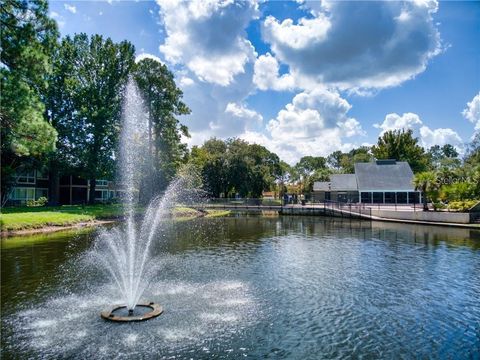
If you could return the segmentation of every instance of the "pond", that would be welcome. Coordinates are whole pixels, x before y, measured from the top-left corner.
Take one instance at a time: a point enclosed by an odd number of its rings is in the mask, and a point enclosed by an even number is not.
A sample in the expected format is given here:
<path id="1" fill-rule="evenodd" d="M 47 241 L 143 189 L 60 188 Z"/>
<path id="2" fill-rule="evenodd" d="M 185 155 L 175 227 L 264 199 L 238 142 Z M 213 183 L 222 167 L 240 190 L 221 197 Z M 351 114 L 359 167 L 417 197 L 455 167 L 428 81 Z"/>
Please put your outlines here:
<path id="1" fill-rule="evenodd" d="M 1 284 L 1 359 L 22 358 L 284 358 L 292 359 L 347 358 L 479 358 L 480 351 L 480 232 L 473 230 L 337 219 L 321 217 L 236 216 L 167 223 L 159 234 L 152 252 L 161 269 L 144 295 L 144 300 L 158 302 L 166 309 L 160 317 L 141 323 L 119 324 L 106 322 L 99 317 L 100 312 L 116 304 L 117 298 L 111 279 L 86 264 L 83 256 L 93 243 L 96 232 L 50 234 L 31 241 L 27 239 L 2 239 Z"/>

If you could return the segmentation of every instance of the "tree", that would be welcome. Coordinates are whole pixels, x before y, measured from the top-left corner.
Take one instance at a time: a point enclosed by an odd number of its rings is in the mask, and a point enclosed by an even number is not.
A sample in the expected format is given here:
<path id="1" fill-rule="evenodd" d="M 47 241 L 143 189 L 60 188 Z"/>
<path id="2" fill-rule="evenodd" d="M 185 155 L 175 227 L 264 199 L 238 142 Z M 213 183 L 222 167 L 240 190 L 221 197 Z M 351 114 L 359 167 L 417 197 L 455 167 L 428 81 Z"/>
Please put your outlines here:
<path id="1" fill-rule="evenodd" d="M 229 139 L 225 141 L 213 138 L 200 147 L 193 147 L 190 155 L 189 162 L 195 165 L 202 172 L 204 187 L 213 197 L 218 197 L 222 194 L 227 197 L 238 194 L 243 197 L 261 197 L 263 191 L 273 189 L 277 182 L 287 175 L 277 155 L 269 151 L 261 145 L 251 144 L 239 139 Z"/>
<path id="2" fill-rule="evenodd" d="M 323 157 L 303 156 L 300 160 L 295 166 L 295 169 L 299 177 L 302 192 L 307 193 L 311 192 L 313 188 L 313 182 L 309 179 L 315 172 L 322 169 L 326 169 L 326 159 Z"/>
<path id="3" fill-rule="evenodd" d="M 95 195 L 96 179 L 111 176 L 115 168 L 115 153 L 119 133 L 122 93 L 134 65 L 134 46 L 126 41 L 116 44 L 110 38 L 104 39 L 99 35 L 94 35 L 90 38 L 85 34 L 77 34 L 73 38 L 68 36 L 63 39 L 59 52 L 55 70 L 57 93 L 50 93 L 48 102 L 51 119 L 60 130 L 61 136 L 59 150 L 63 152 L 60 157 L 70 162 L 68 165 L 90 180 L 90 202 L 94 203 Z M 57 91 L 65 91 L 65 97 L 59 95 Z"/>
<path id="4" fill-rule="evenodd" d="M 327 158 L 327 163 L 332 167 L 335 169 L 339 170 L 341 167 L 341 161 L 343 154 L 341 151 L 337 150 L 329 155 Z"/>
<path id="5" fill-rule="evenodd" d="M 404 161 L 408 162 L 414 172 L 426 171 L 428 160 L 423 148 L 418 145 L 418 139 L 413 137 L 413 132 L 410 130 L 394 130 L 385 132 L 382 136 L 378 138 L 378 143 L 372 147 L 372 153 L 376 159 L 394 159 L 398 161 Z"/>
<path id="6" fill-rule="evenodd" d="M 151 190 L 155 193 L 166 188 L 175 175 L 180 166 L 184 161 L 188 153 L 186 144 L 181 143 L 181 135 L 189 137 L 188 128 L 180 123 L 176 116 L 190 114 L 190 109 L 181 100 L 183 95 L 182 91 L 176 86 L 173 75 L 164 64 L 152 59 L 146 58 L 136 64 L 134 76 L 145 101 L 149 115 L 148 120 L 148 130 L 149 154 L 153 160 L 151 166 L 152 175 L 155 180 Z"/>
<path id="7" fill-rule="evenodd" d="M 466 154 L 464 159 L 464 163 L 469 165 L 471 166 L 475 166 L 480 164 L 480 131 L 477 131 L 474 136 L 474 137 L 469 145 L 468 143 Z"/>
<path id="8" fill-rule="evenodd" d="M 48 2 L 40 0 L 27 1 L 13 0 L 7 0 L 2 3 L 0 15 L 1 31 L 1 64 L 0 70 L 1 92 L 1 99 L 0 118 L 2 123 L 1 130 L 1 146 L 2 204 L 7 200 L 11 186 L 15 183 L 13 176 L 22 164 L 33 163 L 41 161 L 43 155 L 55 150 L 56 130 L 45 120 L 45 109 L 40 99 L 41 94 L 47 89 L 46 77 L 51 70 L 50 58 L 57 41 L 58 33 L 55 22 L 48 17 Z"/>
<path id="9" fill-rule="evenodd" d="M 433 172 L 428 172 L 424 172 L 418 173 L 414 176 L 413 183 L 416 190 L 422 191 L 423 209 L 424 211 L 428 211 L 428 205 L 427 196 L 432 196 L 438 190 L 439 186 L 436 174 Z"/>
<path id="10" fill-rule="evenodd" d="M 458 158 L 459 155 L 456 149 L 450 144 L 446 144 L 442 146 L 434 145 L 428 150 L 427 155 L 429 157 L 429 161 L 433 168 L 434 169 L 446 168 L 451 169 L 455 168 L 461 165 L 461 162 Z"/>
<path id="11" fill-rule="evenodd" d="M 343 173 L 349 174 L 354 173 L 354 167 L 355 163 L 362 162 L 370 162 L 373 158 L 370 152 L 370 148 L 366 146 L 361 147 L 352 149 L 349 153 L 343 154 L 340 159 L 340 166 Z"/>

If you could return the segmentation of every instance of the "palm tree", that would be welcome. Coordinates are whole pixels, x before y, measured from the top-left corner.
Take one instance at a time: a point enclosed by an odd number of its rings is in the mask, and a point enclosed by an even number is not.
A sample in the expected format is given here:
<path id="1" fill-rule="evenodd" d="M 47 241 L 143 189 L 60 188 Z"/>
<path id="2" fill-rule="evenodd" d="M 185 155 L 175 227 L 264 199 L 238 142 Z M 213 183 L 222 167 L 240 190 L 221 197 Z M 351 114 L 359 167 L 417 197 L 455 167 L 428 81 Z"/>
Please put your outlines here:
<path id="1" fill-rule="evenodd" d="M 439 189 L 438 179 L 435 173 L 431 171 L 426 171 L 428 172 L 423 172 L 419 173 L 414 176 L 413 182 L 416 191 L 421 190 L 422 194 L 423 208 L 424 211 L 428 211 L 427 197 L 427 193 L 431 193 Z"/>

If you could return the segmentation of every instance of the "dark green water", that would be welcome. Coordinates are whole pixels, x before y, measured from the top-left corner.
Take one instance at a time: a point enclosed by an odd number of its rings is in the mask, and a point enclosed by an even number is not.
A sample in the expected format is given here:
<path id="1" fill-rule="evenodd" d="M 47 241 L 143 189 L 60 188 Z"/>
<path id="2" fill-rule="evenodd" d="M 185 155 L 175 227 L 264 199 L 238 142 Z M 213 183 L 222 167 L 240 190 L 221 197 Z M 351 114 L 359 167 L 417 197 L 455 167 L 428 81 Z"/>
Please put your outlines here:
<path id="1" fill-rule="evenodd" d="M 143 323 L 118 325 L 104 322 L 98 314 L 118 302 L 118 295 L 110 279 L 85 262 L 85 255 L 94 242 L 96 233 L 48 235 L 34 241 L 16 239 L 2 240 L 1 267 L 1 357 L 6 358 L 260 358 L 305 359 L 334 358 L 480 358 L 480 233 L 474 230 L 351 221 L 316 217 L 238 217 L 200 219 L 166 225 L 156 241 L 153 251 L 159 270 L 143 299 L 159 302 L 166 311 L 160 317 Z"/>

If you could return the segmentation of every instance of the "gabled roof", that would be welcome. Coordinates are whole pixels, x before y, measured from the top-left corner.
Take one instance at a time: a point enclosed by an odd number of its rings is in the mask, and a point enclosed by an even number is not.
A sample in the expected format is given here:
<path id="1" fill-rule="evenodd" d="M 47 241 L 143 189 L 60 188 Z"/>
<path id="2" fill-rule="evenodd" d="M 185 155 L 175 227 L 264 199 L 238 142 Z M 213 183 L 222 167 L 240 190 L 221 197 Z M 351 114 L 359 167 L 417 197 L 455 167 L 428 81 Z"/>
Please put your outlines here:
<path id="1" fill-rule="evenodd" d="M 331 184 L 331 190 L 334 191 L 357 191 L 358 189 L 357 184 L 357 180 L 355 174 L 335 174 L 330 176 Z"/>
<path id="2" fill-rule="evenodd" d="M 382 191 L 395 190 L 414 191 L 413 178 L 413 173 L 408 163 L 406 162 L 399 162 L 392 160 L 380 160 L 375 162 L 361 163 L 355 163 L 355 174 L 359 191 L 370 190 L 377 190 Z"/>

